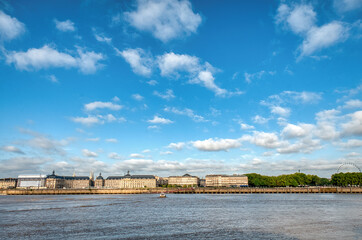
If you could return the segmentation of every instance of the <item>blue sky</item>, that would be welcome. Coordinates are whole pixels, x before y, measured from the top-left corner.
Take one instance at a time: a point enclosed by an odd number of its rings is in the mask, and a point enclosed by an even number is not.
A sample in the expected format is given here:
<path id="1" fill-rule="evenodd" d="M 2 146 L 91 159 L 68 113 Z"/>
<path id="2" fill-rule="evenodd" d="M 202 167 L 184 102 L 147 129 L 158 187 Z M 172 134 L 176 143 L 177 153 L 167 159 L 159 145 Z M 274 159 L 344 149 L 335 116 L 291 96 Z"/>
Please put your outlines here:
<path id="1" fill-rule="evenodd" d="M 362 0 L 324 1 L 215 1 L 141 0 L 134 1 L 0 1 L 0 177 L 14 177 L 20 174 L 50 173 L 53 169 L 59 174 L 89 175 L 90 170 L 105 175 L 122 175 L 128 170 L 135 174 L 152 174 L 162 176 L 190 173 L 200 176 L 221 173 L 247 173 L 254 172 L 271 175 L 294 173 L 298 171 L 329 177 L 342 163 L 351 162 L 362 166 L 362 131 L 361 30 Z"/>

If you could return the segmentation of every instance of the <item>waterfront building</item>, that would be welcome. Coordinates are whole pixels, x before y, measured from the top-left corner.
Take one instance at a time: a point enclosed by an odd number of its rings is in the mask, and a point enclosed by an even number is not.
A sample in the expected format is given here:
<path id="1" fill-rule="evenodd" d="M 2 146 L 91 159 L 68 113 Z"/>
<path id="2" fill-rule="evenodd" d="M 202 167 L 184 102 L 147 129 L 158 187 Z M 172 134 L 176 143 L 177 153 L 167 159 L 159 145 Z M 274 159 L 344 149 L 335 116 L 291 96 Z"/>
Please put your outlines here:
<path id="1" fill-rule="evenodd" d="M 93 186 L 93 181 L 89 178 L 91 177 L 83 176 L 74 176 L 76 175 L 70 176 L 61 176 L 55 175 L 55 174 L 54 170 L 52 174 L 47 176 L 46 181 L 46 187 L 55 189 L 56 188 L 69 188 L 73 189 L 78 188 L 88 188 L 92 186 Z"/>
<path id="2" fill-rule="evenodd" d="M 44 188 L 46 183 L 46 175 L 38 174 L 40 175 L 20 175 L 18 176 L 17 187 L 22 188 Z"/>
<path id="3" fill-rule="evenodd" d="M 104 182 L 104 187 L 107 188 L 130 188 L 128 189 L 143 188 L 145 187 L 150 188 L 155 188 L 156 186 L 156 180 L 155 176 L 151 175 L 130 175 L 128 170 L 128 173 L 123 176 L 109 176 Z"/>
<path id="4" fill-rule="evenodd" d="M 0 179 L 0 189 L 16 188 L 17 184 L 17 178 L 4 178 Z"/>
<path id="5" fill-rule="evenodd" d="M 199 178 L 196 176 L 192 176 L 189 174 L 185 174 L 182 176 L 170 176 L 168 179 L 168 183 L 169 185 L 186 186 L 192 186 L 194 187 L 199 186 Z"/>
<path id="6" fill-rule="evenodd" d="M 157 182 L 157 186 L 163 186 L 168 184 L 168 177 L 161 177 L 155 176 Z"/>
<path id="7" fill-rule="evenodd" d="M 236 174 L 232 175 L 207 175 L 206 178 L 206 186 L 209 187 L 241 187 L 248 186 L 248 177 L 244 175 L 241 175 Z"/>
<path id="8" fill-rule="evenodd" d="M 94 183 L 94 186 L 97 188 L 102 188 L 104 187 L 104 183 L 105 181 L 103 177 L 101 176 L 101 172 L 98 177 L 96 179 Z"/>

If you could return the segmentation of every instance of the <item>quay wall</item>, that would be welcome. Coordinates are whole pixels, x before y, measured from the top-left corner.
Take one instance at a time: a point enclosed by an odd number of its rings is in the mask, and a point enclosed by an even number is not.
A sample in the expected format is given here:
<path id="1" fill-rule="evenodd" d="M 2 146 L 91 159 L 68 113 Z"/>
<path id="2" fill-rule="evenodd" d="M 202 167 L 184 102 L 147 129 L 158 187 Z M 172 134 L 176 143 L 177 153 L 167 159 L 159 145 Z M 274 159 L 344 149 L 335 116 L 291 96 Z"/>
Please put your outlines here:
<path id="1" fill-rule="evenodd" d="M 158 194 L 162 192 L 169 194 L 304 194 L 323 193 L 346 194 L 362 194 L 362 187 L 291 187 L 269 188 L 251 188 L 248 187 L 244 188 L 193 188 L 165 189 L 161 188 L 145 189 L 97 189 L 93 188 L 87 189 L 12 189 L 0 190 L 0 195 L 66 195 L 89 194 Z"/>

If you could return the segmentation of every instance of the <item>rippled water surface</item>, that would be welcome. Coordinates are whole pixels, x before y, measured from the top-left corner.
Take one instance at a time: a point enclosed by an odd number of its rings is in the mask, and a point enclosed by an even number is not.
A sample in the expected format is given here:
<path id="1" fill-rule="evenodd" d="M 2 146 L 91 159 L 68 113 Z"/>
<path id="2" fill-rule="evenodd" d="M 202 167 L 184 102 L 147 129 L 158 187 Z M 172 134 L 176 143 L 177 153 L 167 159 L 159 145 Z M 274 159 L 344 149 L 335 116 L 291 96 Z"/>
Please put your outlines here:
<path id="1" fill-rule="evenodd" d="M 237 195 L 175 195 L 169 194 L 164 200 L 153 194 L 142 195 L 100 195 L 14 196 L 0 196 L 0 239 L 362 239 L 362 195 L 313 194 Z"/>

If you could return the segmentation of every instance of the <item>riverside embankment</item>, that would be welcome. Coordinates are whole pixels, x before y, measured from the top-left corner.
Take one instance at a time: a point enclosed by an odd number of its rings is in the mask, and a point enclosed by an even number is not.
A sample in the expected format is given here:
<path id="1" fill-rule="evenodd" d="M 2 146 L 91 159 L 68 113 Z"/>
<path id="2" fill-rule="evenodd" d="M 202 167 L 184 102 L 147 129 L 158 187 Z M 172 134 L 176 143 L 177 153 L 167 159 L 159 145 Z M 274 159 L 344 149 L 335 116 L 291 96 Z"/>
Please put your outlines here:
<path id="1" fill-rule="evenodd" d="M 324 193 L 347 194 L 362 194 L 362 187 L 282 187 L 280 188 L 189 188 L 167 189 L 160 188 L 152 189 L 77 189 L 12 189 L 0 190 L 0 195 L 66 195 L 89 194 L 157 194 L 163 192 L 167 194 L 311 194 Z"/>

